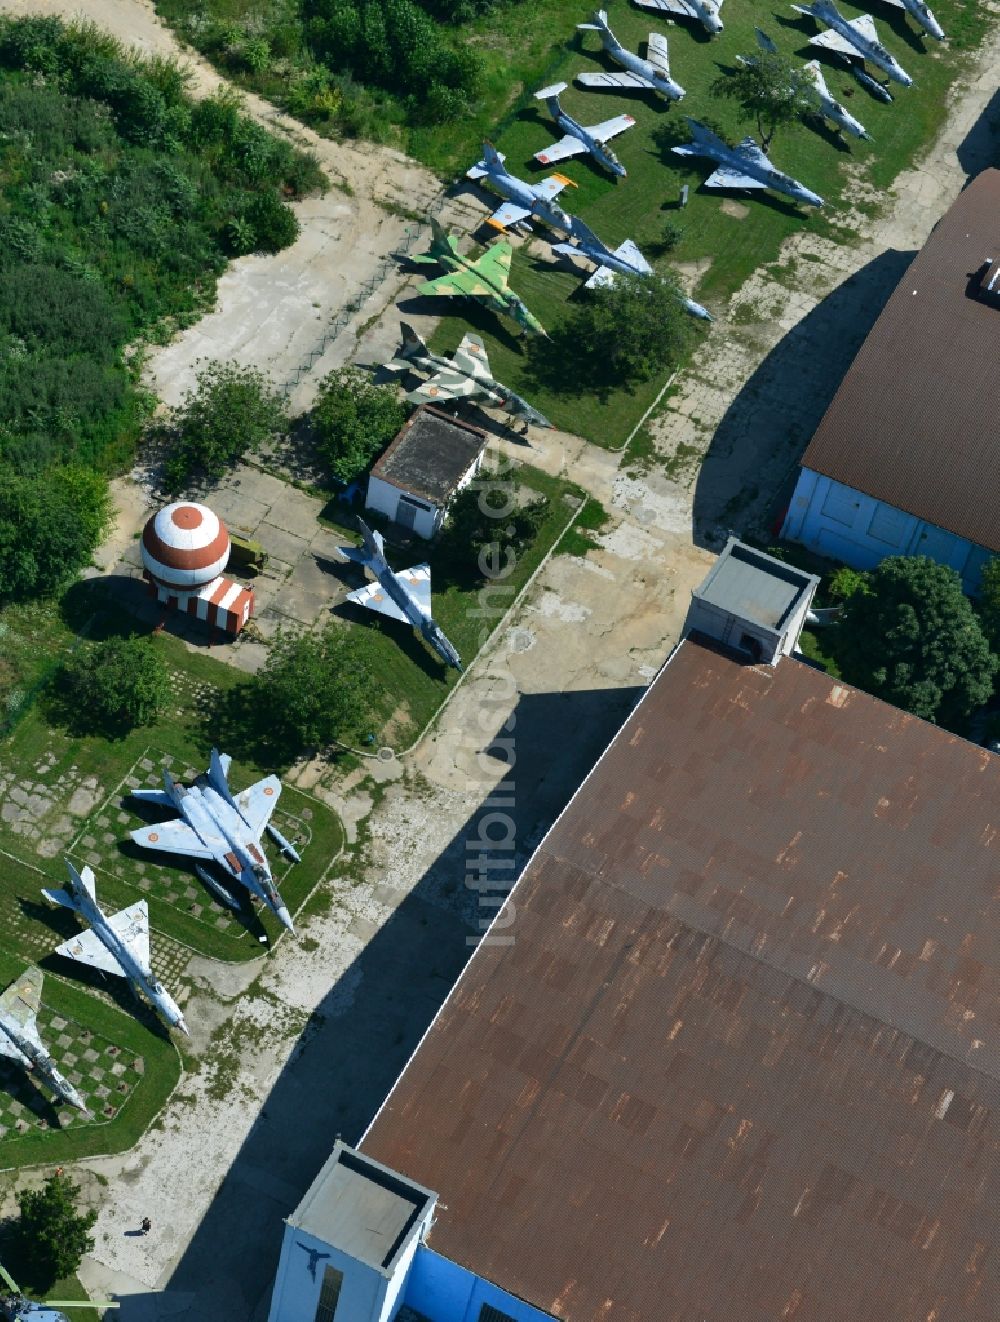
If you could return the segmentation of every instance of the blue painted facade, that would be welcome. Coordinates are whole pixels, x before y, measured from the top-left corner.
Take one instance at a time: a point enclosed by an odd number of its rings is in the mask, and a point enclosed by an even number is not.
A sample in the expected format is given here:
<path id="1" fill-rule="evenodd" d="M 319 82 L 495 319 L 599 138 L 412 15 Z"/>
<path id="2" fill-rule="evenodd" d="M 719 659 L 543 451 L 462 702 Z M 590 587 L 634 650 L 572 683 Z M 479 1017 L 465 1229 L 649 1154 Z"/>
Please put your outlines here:
<path id="1" fill-rule="evenodd" d="M 552 1322 L 552 1315 L 535 1308 L 421 1244 L 416 1253 L 405 1288 L 403 1302 L 433 1322 L 478 1322 L 483 1306 L 489 1305 L 510 1317 L 513 1322 Z"/>
<path id="2" fill-rule="evenodd" d="M 983 547 L 809 469 L 802 468 L 781 532 L 783 537 L 800 543 L 817 553 L 861 569 L 872 569 L 886 557 L 896 555 L 925 556 L 957 570 L 967 593 L 973 594 L 978 590 L 982 569 L 993 553 Z"/>

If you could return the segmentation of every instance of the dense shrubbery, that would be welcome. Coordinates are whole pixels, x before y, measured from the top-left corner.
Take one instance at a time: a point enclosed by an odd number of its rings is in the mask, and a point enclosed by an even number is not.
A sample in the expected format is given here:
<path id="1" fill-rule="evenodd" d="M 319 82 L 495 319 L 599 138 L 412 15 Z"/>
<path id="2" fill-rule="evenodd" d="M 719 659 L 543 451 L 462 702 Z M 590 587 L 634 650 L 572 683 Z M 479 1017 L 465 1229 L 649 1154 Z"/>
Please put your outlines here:
<path id="1" fill-rule="evenodd" d="M 22 472 L 37 471 L 70 458 L 108 469 L 127 463 L 143 416 L 144 398 L 134 387 L 122 355 L 126 343 L 164 317 L 190 315 L 205 303 L 230 254 L 277 250 L 293 240 L 299 227 L 285 200 L 323 182 L 315 162 L 241 114 L 237 97 L 223 94 L 195 104 L 186 95 L 187 75 L 171 63 L 135 59 L 93 26 L 64 24 L 56 18 L 0 19 L 0 460 Z"/>
<path id="2" fill-rule="evenodd" d="M 334 480 L 347 484 L 363 473 L 397 433 L 407 417 L 407 407 L 400 402 L 394 386 L 376 386 L 358 369 L 347 368 L 334 371 L 324 380 L 310 416 L 318 453 Z"/>
<path id="3" fill-rule="evenodd" d="M 455 582 L 468 583 L 488 577 L 496 579 L 504 577 L 520 551 L 534 540 L 548 512 L 548 498 L 529 500 L 514 471 L 509 468 L 501 473 L 484 469 L 475 480 L 459 492 L 449 507 L 447 521 L 438 541 L 437 551 L 439 560 Z"/>
<path id="4" fill-rule="evenodd" d="M 57 467 L 45 473 L 26 476 L 0 465 L 0 604 L 55 592 L 86 565 L 107 523 L 109 504 L 105 478 L 85 468 Z"/>
<path id="5" fill-rule="evenodd" d="M 122 737 L 137 727 L 152 724 L 168 702 L 171 690 L 169 668 L 149 638 L 121 638 L 113 637 L 75 652 L 60 668 L 56 681 L 56 698 L 64 719 L 74 733 L 101 733 Z"/>

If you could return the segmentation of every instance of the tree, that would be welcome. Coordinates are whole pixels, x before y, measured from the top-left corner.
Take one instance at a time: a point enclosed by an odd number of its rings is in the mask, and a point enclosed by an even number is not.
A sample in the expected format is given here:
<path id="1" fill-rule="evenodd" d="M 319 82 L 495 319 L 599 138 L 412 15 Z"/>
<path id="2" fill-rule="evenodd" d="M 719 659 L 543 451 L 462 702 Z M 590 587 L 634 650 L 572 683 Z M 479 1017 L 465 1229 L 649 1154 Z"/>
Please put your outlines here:
<path id="1" fill-rule="evenodd" d="M 1000 655 L 1000 557 L 993 557 L 985 566 L 982 573 L 978 603 L 981 626 L 993 652 Z"/>
<path id="2" fill-rule="evenodd" d="M 786 125 L 805 115 L 819 113 L 819 94 L 805 68 L 779 53 L 764 52 L 742 58 L 735 73 L 721 76 L 712 83 L 711 91 L 715 95 L 735 100 L 738 104 L 742 120 L 756 120 L 762 147 L 766 153 L 778 127 Z"/>
<path id="3" fill-rule="evenodd" d="M 93 1249 L 94 1241 L 90 1231 L 97 1219 L 97 1211 L 77 1212 L 76 1201 L 81 1189 L 66 1176 L 56 1173 L 47 1178 L 42 1188 L 23 1191 L 18 1198 L 20 1216 L 13 1227 L 17 1253 L 25 1280 L 40 1291 L 48 1291 L 56 1281 L 74 1274 L 85 1254 Z"/>
<path id="4" fill-rule="evenodd" d="M 519 550 L 533 541 L 548 511 L 548 499 L 543 497 L 528 503 L 522 503 L 521 486 L 512 470 L 502 474 L 483 470 L 475 480 L 457 494 L 448 509 L 447 521 L 438 541 L 438 556 L 457 579 L 469 581 L 503 574 L 504 567 L 514 561 Z"/>
<path id="5" fill-rule="evenodd" d="M 76 652 L 60 668 L 57 684 L 67 713 L 77 730 L 121 736 L 139 726 L 152 724 L 168 702 L 170 695 L 169 668 L 150 640 L 132 636 L 126 639 L 111 638 Z"/>
<path id="6" fill-rule="evenodd" d="M 248 683 L 242 710 L 254 714 L 262 737 L 266 734 L 268 745 L 289 761 L 311 749 L 323 749 L 335 743 L 361 737 L 370 726 L 373 707 L 372 686 L 368 656 L 370 649 L 364 636 L 339 624 L 330 624 L 322 633 L 280 632 L 272 644 L 265 667 Z"/>
<path id="7" fill-rule="evenodd" d="M 259 369 L 215 361 L 198 373 L 195 390 L 189 390 L 172 417 L 173 451 L 164 465 L 164 481 L 168 491 L 177 492 L 196 475 L 217 480 L 248 452 L 253 452 L 283 433 L 288 423 L 283 398 Z"/>
<path id="8" fill-rule="evenodd" d="M 0 465 L 0 602 L 53 594 L 87 563 L 107 524 L 109 503 L 106 479 L 89 470 L 75 467 L 57 468 L 40 474 L 22 475 Z"/>
<path id="9" fill-rule="evenodd" d="M 680 288 L 673 276 L 646 277 L 617 275 L 613 286 L 599 288 L 577 305 L 569 317 L 554 330 L 550 339 L 535 339 L 529 348 L 539 380 L 554 387 L 596 390 L 642 381 L 677 364 L 690 341 L 691 322 L 682 305 Z"/>
<path id="10" fill-rule="evenodd" d="M 394 386 L 375 386 L 359 370 L 347 367 L 333 372 L 323 382 L 311 415 L 317 450 L 332 475 L 337 481 L 347 484 L 362 474 L 400 429 L 407 418 L 408 409 L 400 402 Z"/>
<path id="11" fill-rule="evenodd" d="M 954 570 L 925 557 L 889 557 L 867 575 L 868 591 L 856 591 L 847 598 L 835 635 L 837 659 L 844 678 L 883 699 L 928 720 L 953 726 L 990 697 L 998 660 L 991 653 L 977 617 Z"/>

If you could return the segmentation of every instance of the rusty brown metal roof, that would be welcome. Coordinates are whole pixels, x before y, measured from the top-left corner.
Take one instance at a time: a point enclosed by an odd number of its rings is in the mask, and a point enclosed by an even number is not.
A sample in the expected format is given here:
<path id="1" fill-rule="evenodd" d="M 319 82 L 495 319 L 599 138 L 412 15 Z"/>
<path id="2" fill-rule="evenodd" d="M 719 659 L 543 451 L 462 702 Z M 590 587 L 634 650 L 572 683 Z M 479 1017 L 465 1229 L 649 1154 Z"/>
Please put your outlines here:
<path id="1" fill-rule="evenodd" d="M 988 169 L 971 182 L 946 213 L 908 269 L 858 353 L 803 456 L 802 465 L 994 551 L 1000 551 L 1000 425 L 992 394 L 1000 371 L 1000 318 L 997 307 L 980 300 L 980 274 L 987 259 L 1000 257 L 1000 170 Z"/>
<path id="2" fill-rule="evenodd" d="M 576 1322 L 951 1322 L 996 1322 L 1000 1288 L 1000 759 L 790 658 L 773 667 L 747 665 L 702 640 L 684 642 L 545 840 L 511 897 L 511 947 L 480 947 L 363 1142 L 367 1153 L 441 1195 L 429 1247 L 553 1315 Z"/>
<path id="3" fill-rule="evenodd" d="M 372 469 L 372 474 L 398 488 L 442 506 L 452 496 L 485 447 L 488 437 L 483 429 L 455 418 L 429 405 L 422 405 L 416 409 Z"/>

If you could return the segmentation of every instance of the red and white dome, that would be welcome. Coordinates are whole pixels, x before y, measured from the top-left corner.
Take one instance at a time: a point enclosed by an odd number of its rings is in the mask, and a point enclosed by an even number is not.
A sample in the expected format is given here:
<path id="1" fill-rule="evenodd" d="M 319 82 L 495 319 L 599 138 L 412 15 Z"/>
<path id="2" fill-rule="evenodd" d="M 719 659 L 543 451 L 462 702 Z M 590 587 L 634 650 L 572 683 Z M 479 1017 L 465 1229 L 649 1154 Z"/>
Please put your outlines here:
<path id="1" fill-rule="evenodd" d="M 221 520 L 206 506 L 189 502 L 176 502 L 161 510 L 147 522 L 143 531 L 141 548 L 142 560 L 147 571 L 156 581 L 176 589 L 197 590 L 221 574 L 227 562 L 230 551 L 229 535 Z"/>

